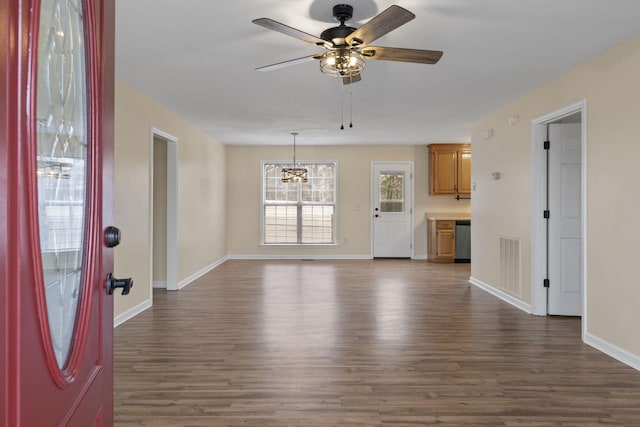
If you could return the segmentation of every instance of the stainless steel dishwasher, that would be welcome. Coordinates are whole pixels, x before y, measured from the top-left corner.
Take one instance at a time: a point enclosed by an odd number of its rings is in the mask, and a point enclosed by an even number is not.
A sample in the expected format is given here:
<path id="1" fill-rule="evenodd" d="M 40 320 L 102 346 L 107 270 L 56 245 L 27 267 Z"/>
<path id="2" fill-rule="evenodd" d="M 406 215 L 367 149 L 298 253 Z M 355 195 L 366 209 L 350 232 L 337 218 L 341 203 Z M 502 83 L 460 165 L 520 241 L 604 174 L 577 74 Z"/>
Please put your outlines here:
<path id="1" fill-rule="evenodd" d="M 460 263 L 471 262 L 471 236 L 470 234 L 471 220 L 456 220 L 455 231 L 455 261 Z"/>

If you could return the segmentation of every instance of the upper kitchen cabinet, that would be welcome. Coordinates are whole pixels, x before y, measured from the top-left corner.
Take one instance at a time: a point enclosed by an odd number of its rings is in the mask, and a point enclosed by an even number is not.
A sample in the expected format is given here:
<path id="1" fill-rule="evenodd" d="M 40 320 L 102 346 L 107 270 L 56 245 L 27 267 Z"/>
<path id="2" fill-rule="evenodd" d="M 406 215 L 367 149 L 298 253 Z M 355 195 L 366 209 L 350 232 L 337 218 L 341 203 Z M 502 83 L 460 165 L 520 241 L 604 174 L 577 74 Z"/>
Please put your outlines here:
<path id="1" fill-rule="evenodd" d="M 471 191 L 471 148 L 470 144 L 431 144 L 428 146 L 429 152 L 430 182 L 430 195 L 470 195 Z"/>

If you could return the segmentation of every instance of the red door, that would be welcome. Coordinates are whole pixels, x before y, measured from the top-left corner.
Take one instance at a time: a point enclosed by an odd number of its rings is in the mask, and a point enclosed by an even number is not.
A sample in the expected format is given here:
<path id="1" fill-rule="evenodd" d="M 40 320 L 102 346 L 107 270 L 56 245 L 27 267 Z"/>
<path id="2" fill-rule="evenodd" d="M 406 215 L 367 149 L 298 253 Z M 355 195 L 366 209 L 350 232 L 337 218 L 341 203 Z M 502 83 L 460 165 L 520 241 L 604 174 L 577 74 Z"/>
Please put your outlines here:
<path id="1" fill-rule="evenodd" d="M 113 75 L 114 0 L 10 0 L 0 6 L 0 373 L 0 426 L 108 426 L 113 424 L 113 375 L 112 360 L 113 314 L 112 297 L 106 294 L 107 278 L 113 267 L 112 248 L 116 236 L 113 230 L 109 241 L 106 230 L 112 221 Z"/>

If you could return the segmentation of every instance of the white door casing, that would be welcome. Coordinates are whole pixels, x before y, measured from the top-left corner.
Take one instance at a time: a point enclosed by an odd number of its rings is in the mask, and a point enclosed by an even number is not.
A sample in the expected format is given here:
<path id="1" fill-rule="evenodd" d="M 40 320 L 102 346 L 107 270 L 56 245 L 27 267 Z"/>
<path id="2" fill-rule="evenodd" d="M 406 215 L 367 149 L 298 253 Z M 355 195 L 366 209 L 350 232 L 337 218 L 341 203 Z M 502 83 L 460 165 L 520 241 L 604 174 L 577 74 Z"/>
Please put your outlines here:
<path id="1" fill-rule="evenodd" d="M 165 259 L 166 274 L 164 287 L 168 290 L 179 290 L 178 275 L 177 236 L 177 230 L 178 214 L 177 210 L 178 188 L 178 139 L 168 133 L 152 127 L 150 131 L 150 159 L 154 158 L 153 148 L 155 139 L 165 140 L 167 152 L 166 161 L 166 211 L 166 250 Z M 151 194 L 149 220 L 149 232 L 151 237 L 150 246 L 150 259 L 154 260 L 153 247 L 153 237 L 154 233 L 153 222 L 153 190 Z M 150 171 L 149 182 L 150 188 L 153 188 L 154 173 L 153 162 Z M 150 266 L 150 277 L 153 277 L 153 262 Z M 153 283 L 149 283 L 151 287 L 150 292 L 153 292 Z"/>

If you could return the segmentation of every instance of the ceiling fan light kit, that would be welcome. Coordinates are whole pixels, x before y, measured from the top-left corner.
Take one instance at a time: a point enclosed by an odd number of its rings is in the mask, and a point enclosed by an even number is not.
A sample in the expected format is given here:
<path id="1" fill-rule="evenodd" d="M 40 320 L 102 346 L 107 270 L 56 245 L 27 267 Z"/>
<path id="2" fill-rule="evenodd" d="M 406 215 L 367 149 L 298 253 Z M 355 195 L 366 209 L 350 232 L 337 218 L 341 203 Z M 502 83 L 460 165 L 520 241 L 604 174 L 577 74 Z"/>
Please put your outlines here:
<path id="1" fill-rule="evenodd" d="M 348 77 L 353 77 L 360 74 L 364 70 L 365 64 L 364 56 L 359 52 L 346 49 L 338 49 L 324 55 L 320 60 L 320 68 L 323 73 L 330 76 L 343 78 Z"/>
<path id="2" fill-rule="evenodd" d="M 374 17 L 358 28 L 345 25 L 353 16 L 353 6 L 346 4 L 338 4 L 333 7 L 333 15 L 336 21 L 340 22 L 339 26 L 329 28 L 323 31 L 319 37 L 310 34 L 268 18 L 254 19 L 253 23 L 323 48 L 324 52 L 257 68 L 258 71 L 269 71 L 291 65 L 319 59 L 321 72 L 330 76 L 341 78 L 344 85 L 359 82 L 367 60 L 382 60 L 428 64 L 434 64 L 438 62 L 442 55 L 441 51 L 371 46 L 370 43 L 415 18 L 413 13 L 397 5 L 393 5 Z"/>

